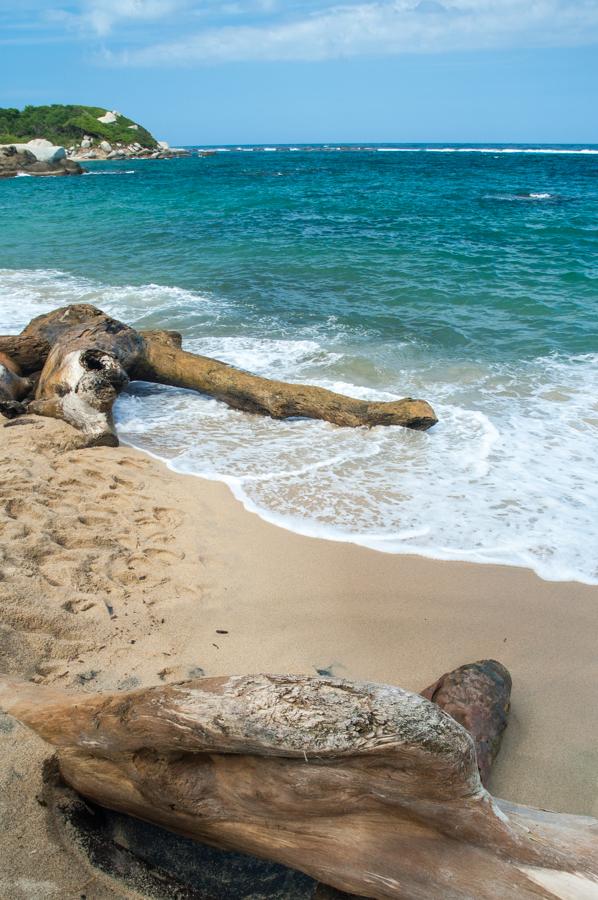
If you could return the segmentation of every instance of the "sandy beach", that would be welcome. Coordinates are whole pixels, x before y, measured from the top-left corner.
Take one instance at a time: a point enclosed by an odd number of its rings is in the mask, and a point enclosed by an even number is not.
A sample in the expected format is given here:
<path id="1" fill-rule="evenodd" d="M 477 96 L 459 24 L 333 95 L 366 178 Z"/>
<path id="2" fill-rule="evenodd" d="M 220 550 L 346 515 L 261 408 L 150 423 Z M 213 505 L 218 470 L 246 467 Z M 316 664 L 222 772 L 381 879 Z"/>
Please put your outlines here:
<path id="1" fill-rule="evenodd" d="M 245 511 L 224 485 L 170 472 L 162 463 L 127 447 L 77 450 L 77 434 L 62 422 L 26 417 L 0 429 L 0 506 L 2 619 L 0 623 L 0 671 L 78 691 L 123 689 L 205 675 L 262 672 L 330 673 L 352 679 L 387 682 L 418 691 L 458 664 L 492 656 L 507 665 L 514 679 L 511 719 L 490 787 L 499 797 L 560 811 L 598 815 L 598 708 L 594 700 L 598 671 L 595 636 L 598 631 L 598 588 L 572 583 L 545 583 L 528 570 L 445 562 L 375 552 L 353 545 L 303 537 L 273 526 Z M 41 763 L 52 750 L 11 719 L 0 717 L 0 895 L 16 900 L 120 897 L 128 894 L 96 876 L 58 844 L 36 795 L 41 783 Z"/>

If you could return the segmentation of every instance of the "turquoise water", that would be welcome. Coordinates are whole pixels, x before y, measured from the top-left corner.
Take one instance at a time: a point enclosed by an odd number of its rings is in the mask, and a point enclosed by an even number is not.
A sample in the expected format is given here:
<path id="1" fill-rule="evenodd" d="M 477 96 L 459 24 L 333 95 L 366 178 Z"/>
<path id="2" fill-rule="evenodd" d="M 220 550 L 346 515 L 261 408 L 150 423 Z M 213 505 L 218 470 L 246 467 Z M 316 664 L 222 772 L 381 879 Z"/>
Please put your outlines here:
<path id="1" fill-rule="evenodd" d="M 288 528 L 397 552 L 529 566 L 545 578 L 598 582 L 598 489 L 595 474 L 598 427 L 598 148 L 448 148 L 343 149 L 236 150 L 182 160 L 90 163 L 90 174 L 79 179 L 41 180 L 26 177 L 0 182 L 0 213 L 5 224 L 0 245 L 0 325 L 15 331 L 37 312 L 67 302 L 90 301 L 132 323 L 182 330 L 186 346 L 272 377 L 309 381 L 362 397 L 423 396 L 439 413 L 440 424 L 425 435 L 399 429 L 343 430 L 316 421 L 273 422 L 232 411 L 212 400 L 179 390 L 136 385 L 117 404 L 118 426 L 123 439 L 167 459 L 171 467 L 226 481 L 247 507 Z"/>

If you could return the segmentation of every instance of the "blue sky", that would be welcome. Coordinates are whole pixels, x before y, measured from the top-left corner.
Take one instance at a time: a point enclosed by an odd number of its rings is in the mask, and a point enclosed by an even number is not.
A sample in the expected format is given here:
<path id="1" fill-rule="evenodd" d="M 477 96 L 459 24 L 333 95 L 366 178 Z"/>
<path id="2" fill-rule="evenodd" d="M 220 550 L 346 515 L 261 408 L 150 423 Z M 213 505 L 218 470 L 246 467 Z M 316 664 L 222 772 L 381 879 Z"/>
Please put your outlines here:
<path id="1" fill-rule="evenodd" d="M 22 106 L 27 103 L 78 102 L 119 109 L 172 143 L 227 143 L 337 141 L 598 142 L 598 0 L 347 0 L 337 3 L 326 0 L 224 0 L 19 0 L 0 0 L 0 106 Z"/>

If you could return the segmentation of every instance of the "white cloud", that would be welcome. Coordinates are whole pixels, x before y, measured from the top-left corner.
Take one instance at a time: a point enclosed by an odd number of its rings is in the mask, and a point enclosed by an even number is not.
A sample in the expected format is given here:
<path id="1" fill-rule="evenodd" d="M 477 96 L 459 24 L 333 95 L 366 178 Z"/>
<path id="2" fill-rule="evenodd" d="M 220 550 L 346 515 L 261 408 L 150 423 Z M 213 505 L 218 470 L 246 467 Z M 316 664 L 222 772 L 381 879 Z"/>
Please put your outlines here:
<path id="1" fill-rule="evenodd" d="M 598 42 L 598 0 L 343 0 L 223 0 L 68 0 L 57 8 L 52 0 L 22 0 L 26 8 L 41 7 L 58 28 L 77 28 L 79 38 L 98 36 L 103 42 L 102 60 L 113 64 L 136 65 L 190 65 L 253 60 L 319 60 L 349 57 L 529 46 L 574 46 Z"/>
<path id="2" fill-rule="evenodd" d="M 54 18 L 61 18 L 101 36 L 106 36 L 120 24 L 149 23 L 167 20 L 172 16 L 191 12 L 195 17 L 217 17 L 225 20 L 232 17 L 269 14 L 274 12 L 279 6 L 279 0 L 232 0 L 224 3 L 219 0 L 79 0 L 74 9 L 59 9 L 51 11 Z"/>
<path id="3" fill-rule="evenodd" d="M 256 60 L 319 60 L 364 55 L 385 55 L 409 52 L 431 52 L 511 46 L 548 45 L 572 45 L 590 43 L 598 39 L 598 0 L 448 0 L 389 0 L 335 6 L 319 4 L 290 19 L 273 16 L 256 24 L 242 24 L 208 28 L 180 38 L 117 54 L 112 60 L 129 65 L 184 65 Z"/>
<path id="4" fill-rule="evenodd" d="M 116 25 L 126 22 L 153 22 L 164 19 L 180 11 L 189 5 L 190 0 L 84 0 L 78 13 L 69 16 L 70 21 L 101 36 L 107 36 Z"/>

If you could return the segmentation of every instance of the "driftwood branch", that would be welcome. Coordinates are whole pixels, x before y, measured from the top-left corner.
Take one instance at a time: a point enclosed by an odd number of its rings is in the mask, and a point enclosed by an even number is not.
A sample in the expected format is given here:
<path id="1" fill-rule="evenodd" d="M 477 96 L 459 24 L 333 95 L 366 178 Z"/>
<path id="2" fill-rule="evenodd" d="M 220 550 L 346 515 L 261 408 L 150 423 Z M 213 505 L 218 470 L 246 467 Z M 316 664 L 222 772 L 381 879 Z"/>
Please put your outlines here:
<path id="1" fill-rule="evenodd" d="M 393 687 L 302 676 L 261 675 L 214 678 L 117 694 L 74 695 L 28 683 L 0 679 L 0 705 L 57 747 L 62 778 L 81 794 L 105 806 L 163 826 L 191 838 L 285 863 L 337 888 L 367 897 L 409 900 L 512 900 L 598 897 L 598 822 L 592 819 L 548 813 L 493 799 L 480 782 L 473 739 L 452 717 L 422 697 Z"/>
<path id="2" fill-rule="evenodd" d="M 2 375 L 0 371 L 0 413 L 10 416 L 26 411 L 64 419 L 88 435 L 90 444 L 117 444 L 112 418 L 112 406 L 116 397 L 129 380 L 142 380 L 188 388 L 213 396 L 234 408 L 279 419 L 296 416 L 320 419 L 342 426 L 398 425 L 419 430 L 430 428 L 438 420 L 428 402 L 409 398 L 391 402 L 361 401 L 314 386 L 280 382 L 247 373 L 220 361 L 182 351 L 180 335 L 174 332 L 137 331 L 111 318 L 92 306 L 81 304 L 62 308 L 32 320 L 20 335 L 0 337 L 0 353 L 24 376 L 40 373 L 35 389 L 15 397 L 16 384 L 2 391 Z"/>

